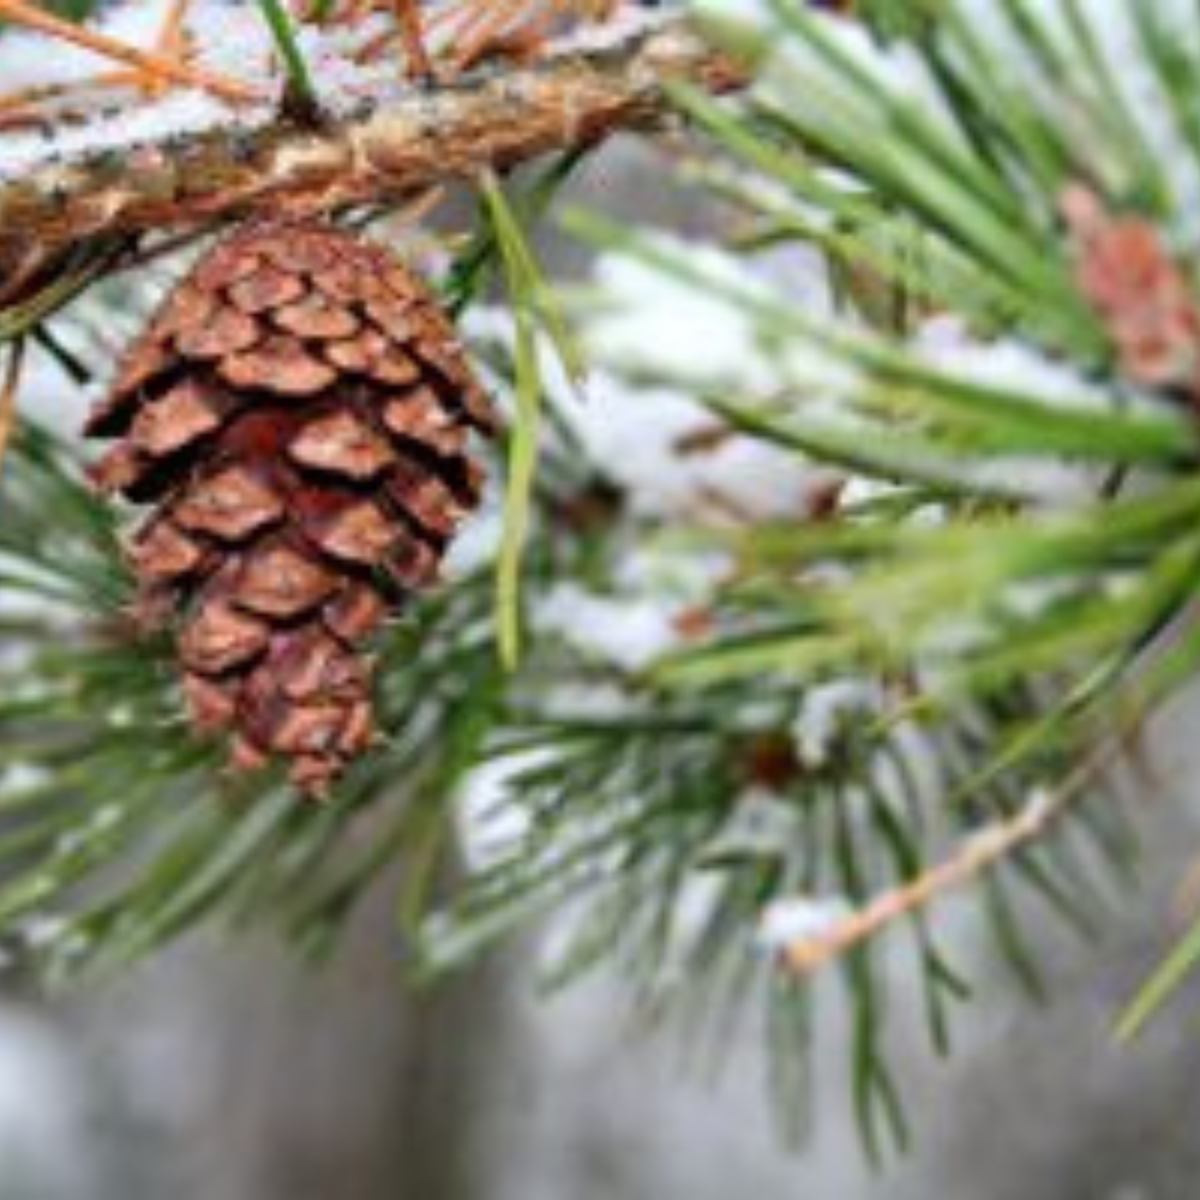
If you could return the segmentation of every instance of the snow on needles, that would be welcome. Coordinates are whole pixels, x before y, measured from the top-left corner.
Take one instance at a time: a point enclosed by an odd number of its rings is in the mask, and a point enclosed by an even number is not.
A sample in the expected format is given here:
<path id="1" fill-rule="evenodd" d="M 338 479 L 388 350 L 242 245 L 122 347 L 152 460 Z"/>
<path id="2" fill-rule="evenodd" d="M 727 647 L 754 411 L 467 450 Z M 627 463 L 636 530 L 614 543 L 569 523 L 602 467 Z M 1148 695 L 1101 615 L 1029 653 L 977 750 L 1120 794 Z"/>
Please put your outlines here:
<path id="1" fill-rule="evenodd" d="M 1200 54 L 1200 31 L 1193 0 L 1081 0 L 1069 5 L 1059 0 L 1025 0 L 1021 15 L 1050 30 L 1049 44 L 1070 45 L 1072 23 L 1078 20 L 1093 42 L 1098 61 L 1112 65 L 1100 87 L 1112 87 L 1168 181 L 1175 236 L 1189 249 L 1200 247 L 1200 166 L 1152 69 L 1146 41 L 1148 30 L 1192 54 Z M 855 104 L 853 87 L 845 87 L 801 38 L 785 36 L 780 26 L 786 6 L 769 0 L 691 0 L 694 7 L 707 19 L 744 26 L 770 50 L 756 86 L 785 112 L 790 105 Z M 850 61 L 869 74 L 896 101 L 941 121 L 949 130 L 945 100 L 921 54 L 905 43 L 886 46 L 870 37 L 859 22 L 828 21 L 824 29 Z M 1054 107 L 1062 80 L 1037 60 L 1020 36 L 1009 6 L 990 0 L 950 0 L 950 5 L 992 59 L 1003 64 L 1014 91 L 1025 91 Z M 1141 180 L 1116 176 L 1117 165 L 1096 144 L 1088 164 L 1105 191 L 1120 195 L 1136 192 Z M 1086 142 L 1095 141 L 1095 132 L 1080 113 L 1077 128 L 1067 133 Z M 1096 64 L 1081 60 L 1078 68 L 1089 76 L 1097 75 Z"/>

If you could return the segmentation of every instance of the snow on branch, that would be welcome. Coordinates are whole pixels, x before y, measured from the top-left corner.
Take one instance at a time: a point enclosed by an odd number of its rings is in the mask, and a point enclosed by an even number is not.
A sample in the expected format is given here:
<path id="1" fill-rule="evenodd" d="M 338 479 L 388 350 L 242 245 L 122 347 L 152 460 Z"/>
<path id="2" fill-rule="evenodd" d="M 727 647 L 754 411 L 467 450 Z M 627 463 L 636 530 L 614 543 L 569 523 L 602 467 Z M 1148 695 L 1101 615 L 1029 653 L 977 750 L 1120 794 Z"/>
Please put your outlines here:
<path id="1" fill-rule="evenodd" d="M 619 37 L 568 40 L 535 64 L 493 67 L 447 83 L 362 99 L 354 109 L 340 111 L 319 128 L 303 128 L 280 117 L 259 125 L 234 120 L 207 130 L 140 129 L 132 122 L 125 143 L 80 148 L 65 156 L 50 138 L 43 153 L 7 172 L 0 138 L 0 280 L 20 263 L 31 244 L 42 253 L 96 234 L 158 230 L 244 214 L 268 202 L 317 212 L 349 203 L 405 195 L 447 179 L 475 177 L 487 168 L 506 168 L 541 154 L 598 141 L 621 129 L 654 126 L 666 112 L 668 82 L 681 80 L 717 92 L 739 83 L 737 68 L 679 18 L 633 25 Z"/>

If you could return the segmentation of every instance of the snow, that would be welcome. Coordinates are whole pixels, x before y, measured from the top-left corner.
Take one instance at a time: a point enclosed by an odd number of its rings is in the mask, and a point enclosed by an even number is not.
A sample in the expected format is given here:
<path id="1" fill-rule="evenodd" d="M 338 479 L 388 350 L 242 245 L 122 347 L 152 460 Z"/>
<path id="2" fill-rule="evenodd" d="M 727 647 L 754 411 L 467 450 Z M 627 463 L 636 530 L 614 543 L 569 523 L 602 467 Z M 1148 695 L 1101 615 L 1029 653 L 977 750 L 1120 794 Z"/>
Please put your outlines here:
<path id="1" fill-rule="evenodd" d="M 881 685 L 868 679 L 856 680 L 850 679 L 819 683 L 806 690 L 792 728 L 792 733 L 800 759 L 807 767 L 817 769 L 828 764 L 847 723 L 880 713 L 885 705 Z"/>
<path id="2" fill-rule="evenodd" d="M 985 340 L 972 335 L 963 320 L 951 314 L 941 314 L 926 320 L 913 340 L 926 362 L 950 375 L 985 382 L 991 387 L 1005 389 L 1053 407 L 1069 407 L 1096 411 L 1112 409 L 1111 395 L 1092 382 L 1082 371 L 1066 360 L 1053 358 L 1029 344 L 1010 338 Z"/>
<path id="3" fill-rule="evenodd" d="M 849 314 L 833 312 L 821 261 L 803 253 L 754 265 L 715 246 L 689 244 L 669 235 L 650 236 L 647 249 L 670 266 L 617 249 L 599 259 L 594 289 L 578 297 L 588 352 L 600 366 L 640 383 L 638 425 L 649 430 L 646 441 L 628 446 L 629 459 L 608 456 L 661 491 L 654 479 L 686 480 L 691 464 L 666 464 L 650 412 L 670 413 L 679 397 L 710 397 L 803 429 L 868 440 L 879 426 L 877 382 L 847 363 L 847 354 L 829 350 L 830 337 L 848 335 L 865 345 L 889 346 L 882 336 L 859 326 Z M 972 334 L 964 321 L 952 315 L 934 315 L 921 326 L 905 348 L 915 366 L 954 382 L 1009 391 L 1051 409 L 1112 410 L 1113 394 L 1069 362 L 1052 357 L 1014 336 L 985 338 Z M 831 472 L 799 468 L 799 456 L 789 450 L 779 452 L 779 471 L 763 470 L 770 460 L 763 440 L 740 439 L 698 459 L 699 473 L 716 469 L 714 493 L 740 495 L 747 484 L 754 499 L 744 510 L 749 516 L 802 517 L 803 499 L 834 477 Z M 957 463 L 938 463 L 940 473 L 1053 508 L 1076 504 L 1094 497 L 1098 475 L 1080 464 L 1037 456 L 969 459 L 965 454 Z M 1153 403 L 1133 392 L 1121 396 L 1127 406 Z M 594 393 L 604 397 L 607 382 L 601 373 Z M 693 495 L 705 486 L 692 474 Z M 674 449 L 684 436 L 682 416 Z M 759 312 L 741 298 L 756 298 Z M 751 461 L 734 463 L 745 452 Z"/>
<path id="4" fill-rule="evenodd" d="M 537 753 L 511 756 L 483 763 L 472 771 L 468 785 L 463 789 L 456 815 L 461 844 L 467 866 L 473 872 L 483 871 L 498 862 L 506 859 L 531 831 L 530 821 L 522 809 L 508 800 L 507 787 L 513 776 L 536 765 L 539 759 Z"/>
<path id="5" fill-rule="evenodd" d="M 820 939 L 827 936 L 855 911 L 850 901 L 844 896 L 831 895 L 827 896 L 796 896 L 773 901 L 762 910 L 757 933 L 759 945 L 769 952 L 778 953 L 797 943 Z"/>
<path id="6" fill-rule="evenodd" d="M 251 130 L 272 121 L 279 84 L 272 41 L 262 18 L 252 6 L 219 0 L 195 0 L 190 27 L 212 31 L 203 39 L 195 64 L 236 79 L 271 85 L 268 102 L 234 107 L 202 91 L 191 88 L 172 88 L 159 99 L 129 104 L 132 92 L 112 91 L 97 97 L 85 120 L 74 124 L 59 122 L 52 136 L 41 131 L 0 133 L 0 180 L 16 177 L 40 164 L 227 126 Z M 91 53 L 30 32 L 11 32 L 0 38 L 0 75 L 6 91 L 34 85 L 80 81 L 111 69 L 112 63 Z M 105 34 L 145 48 L 151 47 L 169 0 L 140 0 L 113 6 L 95 26 Z"/>
<path id="7" fill-rule="evenodd" d="M 6 91 L 16 91 L 31 87 L 83 80 L 112 64 L 90 51 L 37 34 L 7 29 L 0 41 L 0 77 Z M 92 24 L 97 31 L 114 38 L 144 47 L 151 46 L 168 7 L 168 0 L 141 0 L 110 7 Z"/>
<path id="8" fill-rule="evenodd" d="M 611 49 L 629 39 L 646 33 L 664 25 L 669 20 L 668 13 L 642 8 L 627 2 L 609 21 L 599 24 L 582 23 L 553 41 L 554 52 L 558 54 L 593 53 Z"/>
<path id="9" fill-rule="evenodd" d="M 64 918 L 54 915 L 35 915 L 26 919 L 21 926 L 22 941 L 31 949 L 45 949 L 59 943 L 70 934 L 71 928 L 70 922 Z"/>
<path id="10" fill-rule="evenodd" d="M 559 635 L 590 654 L 630 672 L 641 670 L 669 651 L 679 640 L 670 615 L 659 602 L 649 597 L 633 598 L 593 593 L 575 583 L 566 582 L 555 585 L 539 602 L 533 622 L 540 636 Z"/>
<path id="11" fill-rule="evenodd" d="M 52 771 L 43 766 L 20 762 L 12 762 L 4 766 L 0 773 L 0 793 L 9 794 L 30 790 L 43 785 L 53 779 Z"/>
<path id="12" fill-rule="evenodd" d="M 687 517 L 726 520 L 735 515 L 763 518 L 792 518 L 804 512 L 808 498 L 835 475 L 826 468 L 808 468 L 794 456 L 763 441 L 742 436 L 721 437 L 714 445 L 691 451 L 685 449 L 691 437 L 702 437 L 714 428 L 712 415 L 681 388 L 632 388 L 614 374 L 598 370 L 588 383 L 583 401 L 565 412 L 603 468 L 627 493 L 633 512 L 649 517 Z"/>
<path id="13" fill-rule="evenodd" d="M 600 362 L 622 364 L 624 372 L 668 374 L 675 381 L 718 395 L 724 388 L 754 394 L 778 388 L 781 373 L 811 390 L 844 386 L 854 378 L 853 371 L 812 348 L 789 345 L 782 355 L 770 330 L 738 300 L 742 295 L 770 303 L 784 295 L 789 306 L 809 320 L 831 316 L 832 306 L 823 260 L 814 252 L 796 251 L 777 264 L 766 258 L 752 266 L 716 247 L 687 242 L 664 234 L 653 237 L 652 246 L 670 262 L 683 263 L 701 279 L 683 276 L 620 251 L 602 256 L 595 269 L 595 294 L 585 329 L 589 348 Z"/>
<path id="14" fill-rule="evenodd" d="M 658 366 L 687 362 L 685 333 L 671 320 L 679 295 L 689 295 L 636 263 L 614 258 L 601 260 L 601 271 L 621 279 L 619 295 L 602 288 L 599 311 L 580 312 L 590 368 L 582 387 L 569 383 L 554 355 L 543 346 L 541 367 L 551 405 L 580 438 L 590 458 L 623 492 L 631 513 L 643 518 L 788 518 L 804 512 L 812 496 L 840 475 L 827 468 L 801 463 L 796 456 L 758 439 L 732 434 L 691 450 L 688 443 L 715 431 L 712 414 L 682 380 L 670 387 L 649 386 L 638 376 L 650 355 L 662 359 Z M 512 316 L 497 308 L 476 306 L 467 313 L 463 333 L 477 348 L 512 345 Z M 482 549 L 495 545 L 499 531 L 487 516 L 476 532 L 464 531 L 472 545 L 452 547 L 452 560 L 477 563 Z M 714 369 L 746 363 L 741 344 L 731 337 L 723 351 L 715 351 L 711 338 L 692 358 L 705 358 Z M 504 402 L 508 383 L 496 375 L 489 381 Z M 710 578 L 720 567 L 711 560 L 701 571 Z"/>
<path id="15" fill-rule="evenodd" d="M 635 512 L 710 520 L 795 519 L 807 513 L 811 499 L 840 475 L 758 438 L 720 434 L 703 397 L 743 399 L 778 393 L 782 380 L 793 380 L 807 410 L 816 411 L 828 403 L 828 392 L 851 384 L 853 373 L 812 349 L 789 344 L 783 358 L 769 336 L 743 308 L 717 292 L 618 252 L 598 259 L 593 290 L 578 299 L 587 355 L 596 366 L 580 404 L 565 407 L 566 415 L 614 479 L 626 488 Z M 815 255 L 800 255 L 773 283 L 719 249 L 663 237 L 655 240 L 672 254 L 685 254 L 692 265 L 734 289 L 770 296 L 772 287 L 786 288 L 787 300 L 810 314 L 829 313 L 830 301 L 822 267 Z"/>
<path id="16" fill-rule="evenodd" d="M 647 263 L 620 254 L 602 257 L 596 269 L 596 285 L 604 300 L 589 322 L 587 332 L 590 350 L 602 361 L 625 364 L 628 371 L 636 371 L 640 366 L 671 367 L 678 378 L 710 389 L 736 383 L 758 388 L 770 386 L 774 376 L 763 355 L 754 321 L 719 297 Z M 760 287 L 760 281 L 729 256 L 708 247 L 687 246 L 686 251 L 697 256 L 697 265 L 738 286 Z"/>

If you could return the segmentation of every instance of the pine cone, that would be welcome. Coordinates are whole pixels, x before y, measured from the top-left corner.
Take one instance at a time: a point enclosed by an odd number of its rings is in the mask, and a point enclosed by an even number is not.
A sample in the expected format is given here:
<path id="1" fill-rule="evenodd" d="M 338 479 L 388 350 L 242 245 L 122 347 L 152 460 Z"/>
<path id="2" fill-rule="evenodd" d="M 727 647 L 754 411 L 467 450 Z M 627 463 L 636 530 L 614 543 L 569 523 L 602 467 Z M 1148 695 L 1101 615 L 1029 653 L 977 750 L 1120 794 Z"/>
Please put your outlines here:
<path id="1" fill-rule="evenodd" d="M 287 759 L 297 786 L 319 793 L 372 741 L 371 665 L 362 644 L 407 595 L 432 583 L 457 524 L 479 501 L 482 473 L 467 451 L 469 431 L 494 432 L 494 413 L 471 373 L 450 323 L 424 285 L 384 249 L 326 225 L 262 221 L 245 227 L 207 254 L 173 293 L 126 356 L 111 392 L 90 415 L 87 434 L 121 439 L 93 469 L 98 487 L 155 508 L 129 542 L 144 623 L 175 628 L 185 696 L 196 727 L 232 734 L 233 762 L 243 769 Z"/>

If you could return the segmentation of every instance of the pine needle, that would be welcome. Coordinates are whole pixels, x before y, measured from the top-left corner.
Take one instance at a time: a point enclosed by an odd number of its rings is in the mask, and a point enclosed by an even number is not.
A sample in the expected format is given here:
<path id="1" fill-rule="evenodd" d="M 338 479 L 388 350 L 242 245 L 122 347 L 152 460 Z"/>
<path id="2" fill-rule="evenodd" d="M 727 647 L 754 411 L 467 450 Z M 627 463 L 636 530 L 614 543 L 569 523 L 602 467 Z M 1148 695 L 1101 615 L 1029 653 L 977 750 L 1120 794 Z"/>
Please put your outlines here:
<path id="1" fill-rule="evenodd" d="M 286 70 L 292 100 L 310 112 L 315 112 L 317 107 L 316 93 L 311 75 L 297 42 L 291 19 L 278 0 L 258 0 L 258 6 L 278 48 Z"/>
<path id="2" fill-rule="evenodd" d="M 534 286 L 518 225 L 495 179 L 487 177 L 483 189 L 487 209 L 505 270 L 516 328 L 516 388 L 517 417 L 510 439 L 503 537 L 497 568 L 496 587 L 496 623 L 500 659 L 507 669 L 514 669 L 520 658 L 521 626 L 521 576 L 525 548 L 528 537 L 541 423 L 542 380 L 538 352 Z"/>
<path id="3" fill-rule="evenodd" d="M 1145 1027 L 1178 993 L 1183 984 L 1191 977 L 1200 961 L 1200 921 L 1195 921 L 1128 1005 L 1117 1024 L 1116 1037 L 1123 1042 L 1129 1042 L 1139 1036 Z"/>
<path id="4" fill-rule="evenodd" d="M 0 472 L 1 474 L 16 422 L 17 408 L 17 399 L 23 372 L 25 349 L 25 339 L 21 337 L 14 341 L 10 348 L 7 367 L 2 387 L 0 387 Z"/>

